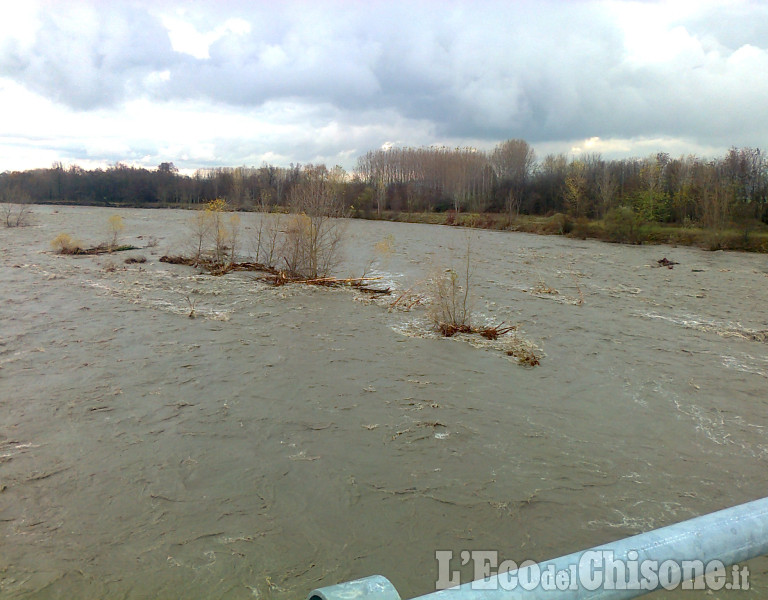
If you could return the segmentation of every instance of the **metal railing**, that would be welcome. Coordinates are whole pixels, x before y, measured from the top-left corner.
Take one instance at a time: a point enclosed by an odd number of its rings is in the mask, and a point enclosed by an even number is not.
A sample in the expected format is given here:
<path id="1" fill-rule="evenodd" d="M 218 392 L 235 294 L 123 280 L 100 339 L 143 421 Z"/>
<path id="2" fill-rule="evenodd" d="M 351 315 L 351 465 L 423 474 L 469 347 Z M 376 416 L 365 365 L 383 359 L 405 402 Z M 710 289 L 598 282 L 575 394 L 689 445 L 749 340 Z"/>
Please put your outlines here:
<path id="1" fill-rule="evenodd" d="M 608 599 L 613 600 L 632 598 L 663 588 L 670 589 L 696 577 L 696 585 L 711 587 L 715 584 L 730 590 L 734 581 L 725 582 L 729 575 L 728 567 L 768 553 L 768 497 L 679 523 L 554 559 L 421 596 L 413 600 L 530 600 L 536 598 L 554 598 L 558 600 Z M 307 600 L 402 600 L 395 588 L 384 576 L 377 575 L 313 590 Z M 738 571 L 730 570 L 739 586 Z"/>

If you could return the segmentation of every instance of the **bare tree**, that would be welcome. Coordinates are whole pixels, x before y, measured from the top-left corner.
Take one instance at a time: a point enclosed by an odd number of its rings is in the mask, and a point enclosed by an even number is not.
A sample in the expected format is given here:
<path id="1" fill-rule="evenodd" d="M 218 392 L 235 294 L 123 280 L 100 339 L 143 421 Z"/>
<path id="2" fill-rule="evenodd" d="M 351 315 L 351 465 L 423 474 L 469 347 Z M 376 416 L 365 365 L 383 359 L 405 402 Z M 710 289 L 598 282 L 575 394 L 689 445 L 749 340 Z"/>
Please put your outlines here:
<path id="1" fill-rule="evenodd" d="M 191 239 L 195 261 L 200 262 L 206 249 L 207 242 L 213 225 L 212 213 L 208 210 L 204 209 L 196 210 L 188 226 Z"/>
<path id="2" fill-rule="evenodd" d="M 386 208 L 388 199 L 396 198 L 395 189 L 404 190 L 409 213 L 418 199 L 423 208 L 434 208 L 434 201 L 450 198 L 456 212 L 465 208 L 477 210 L 486 208 L 492 191 L 493 175 L 486 154 L 474 148 L 427 147 L 423 148 L 384 148 L 366 153 L 358 159 L 357 176 L 373 190 L 372 199 L 379 214 Z"/>
<path id="3" fill-rule="evenodd" d="M 507 211 L 511 214 L 519 214 L 519 210 L 528 181 L 532 173 L 535 163 L 535 153 L 533 149 L 524 139 L 512 139 L 501 143 L 494 149 L 490 156 L 490 161 L 496 175 L 502 185 L 507 184 L 511 187 L 507 199 Z"/>
<path id="4" fill-rule="evenodd" d="M 618 187 L 618 182 L 612 173 L 609 165 L 603 162 L 599 171 L 596 184 L 597 192 L 600 202 L 599 211 L 601 216 L 605 216 L 612 206 L 615 200 Z"/>
<path id="5" fill-rule="evenodd" d="M 278 259 L 278 252 L 280 245 L 282 216 L 280 213 L 268 214 L 262 212 L 257 215 L 257 222 L 255 234 L 252 241 L 256 261 L 270 268 L 274 268 Z"/>
<path id="6" fill-rule="evenodd" d="M 294 213 L 285 231 L 283 259 L 288 272 L 293 275 L 309 278 L 326 277 L 338 263 L 343 232 L 343 225 L 337 218 L 344 216 L 344 207 L 341 194 L 341 188 L 345 178 L 344 170 L 339 167 L 329 171 L 323 166 L 315 167 L 310 164 L 303 169 L 301 180 L 293 186 L 289 194 L 289 205 Z"/>
<path id="7" fill-rule="evenodd" d="M 702 222 L 705 226 L 718 232 L 724 228 L 728 222 L 735 195 L 735 190 L 726 180 L 722 173 L 722 164 L 718 161 L 713 161 L 706 168 L 699 171 L 702 192 L 700 200 L 702 213 Z"/>
<path id="8" fill-rule="evenodd" d="M 240 219 L 238 215 L 232 211 L 230 205 L 222 198 L 210 201 L 204 209 L 196 211 L 189 224 L 190 242 L 196 263 L 202 263 L 209 262 L 220 267 L 235 262 L 238 249 Z"/>
<path id="9" fill-rule="evenodd" d="M 20 227 L 29 225 L 31 214 L 32 216 L 31 201 L 29 194 L 16 188 L 3 190 L 0 200 L 0 218 L 6 227 Z"/>
<path id="10" fill-rule="evenodd" d="M 457 269 L 451 268 L 434 274 L 431 278 L 431 290 L 432 302 L 429 312 L 429 317 L 436 330 L 449 337 L 456 333 L 468 333 L 472 331 L 471 318 L 471 307 L 472 301 L 470 293 L 472 271 L 471 254 L 471 238 L 469 233 L 466 238 L 466 252 L 460 274 Z"/>
<path id="11" fill-rule="evenodd" d="M 544 199 L 544 210 L 562 210 L 562 200 L 568 168 L 568 159 L 566 155 L 561 153 L 557 155 L 551 154 L 546 155 L 542 161 L 539 169 L 537 170 L 536 177 L 540 183 Z"/>

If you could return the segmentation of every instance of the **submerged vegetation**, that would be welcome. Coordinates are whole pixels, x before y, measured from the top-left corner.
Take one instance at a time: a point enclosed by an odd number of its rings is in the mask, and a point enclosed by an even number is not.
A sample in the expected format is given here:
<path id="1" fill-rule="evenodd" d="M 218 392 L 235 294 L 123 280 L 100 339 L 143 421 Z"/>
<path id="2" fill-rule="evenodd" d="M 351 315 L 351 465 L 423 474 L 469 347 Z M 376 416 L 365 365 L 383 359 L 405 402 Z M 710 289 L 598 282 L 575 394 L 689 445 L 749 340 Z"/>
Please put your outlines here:
<path id="1" fill-rule="evenodd" d="M 234 272 L 251 271 L 251 279 L 276 287 L 292 284 L 352 289 L 359 293 L 358 298 L 373 302 L 389 311 L 408 312 L 419 307 L 426 307 L 426 324 L 418 316 L 415 321 L 414 335 L 464 338 L 475 336 L 493 344 L 487 347 L 504 352 L 521 364 L 532 366 L 540 362 L 534 346 L 516 335 L 517 325 L 493 324 L 477 325 L 473 319 L 471 277 L 474 266 L 471 256 L 471 239 L 469 235 L 461 269 L 436 269 L 428 279 L 403 290 L 394 290 L 391 283 L 384 284 L 377 270 L 389 261 L 395 250 L 395 238 L 390 234 L 373 245 L 372 257 L 359 277 L 335 277 L 341 263 L 340 249 L 344 233 L 343 221 L 333 218 L 343 212 L 333 175 L 319 169 L 305 189 L 295 188 L 293 206 L 301 212 L 291 214 L 275 213 L 257 213 L 245 235 L 238 215 L 224 199 L 215 199 L 187 218 L 185 254 L 165 254 L 159 258 L 160 262 L 197 268 L 210 275 L 221 276 Z M 122 217 L 113 214 L 107 221 L 108 241 L 88 248 L 68 233 L 61 233 L 50 243 L 56 253 L 66 255 L 90 255 L 136 249 L 129 245 L 118 245 L 120 234 L 126 229 Z M 123 261 L 125 265 L 143 265 L 148 262 L 146 256 L 132 256 Z M 189 318 L 197 317 L 195 301 L 186 296 Z M 103 272 L 115 272 L 119 267 L 110 263 Z M 156 245 L 156 240 L 149 238 L 148 248 Z"/>
<path id="2" fill-rule="evenodd" d="M 126 244 L 122 245 L 118 244 L 120 234 L 124 231 L 125 227 L 122 216 L 118 215 L 112 215 L 107 220 L 107 241 L 103 242 L 91 247 L 83 247 L 83 243 L 68 233 L 59 233 L 51 242 L 51 246 L 56 254 L 69 255 L 94 255 L 125 251 L 139 249 L 135 246 Z"/>
<path id="3" fill-rule="evenodd" d="M 308 168 L 301 183 L 292 188 L 290 199 L 291 214 L 268 215 L 264 212 L 259 213 L 255 233 L 251 240 L 241 240 L 240 217 L 223 197 L 214 199 L 195 212 L 189 223 L 189 256 L 164 256 L 161 261 L 201 267 L 210 272 L 219 275 L 235 270 L 254 270 L 268 273 L 277 285 L 290 281 L 321 282 L 330 280 L 330 274 L 340 261 L 340 246 L 343 234 L 343 225 L 337 218 L 345 215 L 340 191 L 342 182 L 337 173 L 323 168 Z M 239 262 L 242 242 L 250 242 L 252 252 L 250 261 Z"/>
<path id="4" fill-rule="evenodd" d="M 468 237 L 464 263 L 461 276 L 454 267 L 432 275 L 430 279 L 432 303 L 429 310 L 429 317 L 435 329 L 445 336 L 450 337 L 458 333 L 472 333 L 473 329 L 471 321 L 472 314 L 470 293 L 471 283 L 471 272 L 470 241 Z"/>
<path id="5" fill-rule="evenodd" d="M 473 311 L 472 274 L 474 266 L 471 256 L 472 238 L 467 234 L 465 251 L 460 268 L 435 269 L 428 281 L 428 297 L 427 316 L 432 329 L 442 336 L 450 338 L 459 334 L 472 335 L 476 334 L 489 341 L 495 341 L 509 334 L 513 335 L 518 329 L 516 325 L 477 325 L 473 320 Z M 539 364 L 539 358 L 531 346 L 513 337 L 511 347 L 504 349 L 507 356 L 514 357 L 520 365 L 535 366 Z"/>

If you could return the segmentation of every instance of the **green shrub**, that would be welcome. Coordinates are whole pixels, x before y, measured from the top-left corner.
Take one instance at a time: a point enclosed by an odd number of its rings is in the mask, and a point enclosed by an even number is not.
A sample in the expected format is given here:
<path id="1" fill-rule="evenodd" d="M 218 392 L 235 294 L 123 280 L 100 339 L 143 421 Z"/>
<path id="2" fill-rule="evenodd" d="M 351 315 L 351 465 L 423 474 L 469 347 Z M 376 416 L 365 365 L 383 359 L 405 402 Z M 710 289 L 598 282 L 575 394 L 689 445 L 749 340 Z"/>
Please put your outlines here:
<path id="1" fill-rule="evenodd" d="M 639 243 L 640 239 L 640 234 L 641 220 L 631 207 L 624 206 L 620 206 L 609 211 L 606 216 L 604 222 L 605 231 L 609 239 L 614 242 L 631 243 Z"/>
<path id="2" fill-rule="evenodd" d="M 556 213 L 549 218 L 546 222 L 541 225 L 541 233 L 564 235 L 570 233 L 573 229 L 573 222 L 568 215 L 561 213 Z"/>
<path id="3" fill-rule="evenodd" d="M 592 237 L 592 228 L 589 220 L 585 217 L 582 216 L 577 218 L 575 222 L 572 226 L 570 231 L 570 235 L 577 238 L 582 239 L 587 239 L 588 237 Z"/>

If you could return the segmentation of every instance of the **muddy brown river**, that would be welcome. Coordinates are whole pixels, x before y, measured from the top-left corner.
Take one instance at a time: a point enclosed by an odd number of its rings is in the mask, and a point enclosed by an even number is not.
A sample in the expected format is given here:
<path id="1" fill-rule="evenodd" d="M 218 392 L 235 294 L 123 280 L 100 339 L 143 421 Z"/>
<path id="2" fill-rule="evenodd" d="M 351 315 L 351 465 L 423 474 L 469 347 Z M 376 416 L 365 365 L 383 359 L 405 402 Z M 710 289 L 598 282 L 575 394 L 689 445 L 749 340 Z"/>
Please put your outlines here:
<path id="1" fill-rule="evenodd" d="M 354 291 L 303 286 L 269 287 L 245 272 L 216 277 L 157 261 L 188 239 L 189 211 L 119 210 L 78 207 L 36 207 L 33 227 L 0 230 L 0 598 L 221 598 L 302 599 L 310 589 L 373 574 L 388 576 L 405 599 L 434 590 L 437 573 L 436 550 L 498 550 L 502 558 L 541 561 L 766 496 L 768 456 L 768 257 L 663 246 L 626 246 L 505 232 L 471 232 L 473 312 L 475 322 L 518 324 L 517 338 L 535 347 L 542 364 L 524 368 L 493 345 L 431 336 L 425 323 L 426 308 L 417 304 L 409 311 L 387 310 L 387 301 L 371 302 Z M 442 226 L 349 221 L 341 275 L 359 275 L 365 267 L 394 290 L 419 294 L 429 271 L 461 262 L 469 232 Z M 122 241 L 149 248 L 114 255 L 67 257 L 52 254 L 50 240 L 68 231 L 91 245 L 107 239 L 107 218 L 116 213 L 125 217 Z M 735 592 L 666 592 L 653 597 L 760 598 L 768 596 L 768 559 L 749 561 L 751 590 Z M 243 247 L 254 231 L 256 215 L 243 215 Z M 394 253 L 378 255 L 373 246 L 388 236 Z M 144 255 L 147 264 L 124 265 L 125 257 Z M 662 256 L 679 263 L 672 269 L 656 267 Z"/>

